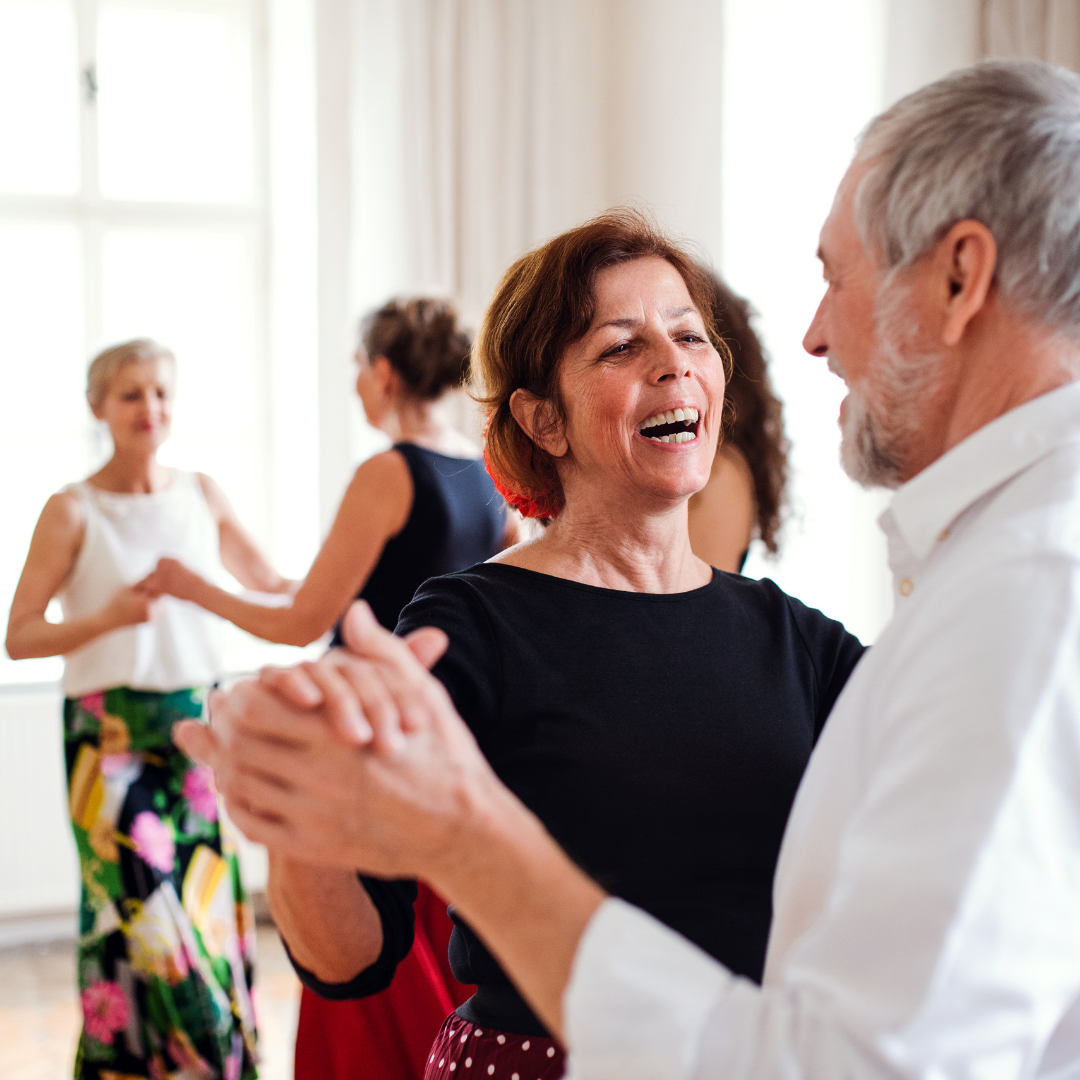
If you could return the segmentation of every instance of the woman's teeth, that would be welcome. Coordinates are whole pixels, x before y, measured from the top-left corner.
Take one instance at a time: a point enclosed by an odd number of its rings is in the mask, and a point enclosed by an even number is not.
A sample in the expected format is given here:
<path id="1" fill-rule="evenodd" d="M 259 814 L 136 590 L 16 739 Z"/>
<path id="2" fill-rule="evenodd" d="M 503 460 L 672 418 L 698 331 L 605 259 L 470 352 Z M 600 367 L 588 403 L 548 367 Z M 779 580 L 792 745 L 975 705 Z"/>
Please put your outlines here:
<path id="1" fill-rule="evenodd" d="M 643 422 L 640 429 L 644 437 L 665 443 L 683 443 L 694 441 L 697 435 L 698 410 L 691 408 L 680 408 L 659 413 Z"/>
<path id="2" fill-rule="evenodd" d="M 659 413 L 643 422 L 641 426 L 642 430 L 656 426 L 672 424 L 679 422 L 697 423 L 699 417 L 698 410 L 693 408 L 684 409 L 680 408 Z"/>

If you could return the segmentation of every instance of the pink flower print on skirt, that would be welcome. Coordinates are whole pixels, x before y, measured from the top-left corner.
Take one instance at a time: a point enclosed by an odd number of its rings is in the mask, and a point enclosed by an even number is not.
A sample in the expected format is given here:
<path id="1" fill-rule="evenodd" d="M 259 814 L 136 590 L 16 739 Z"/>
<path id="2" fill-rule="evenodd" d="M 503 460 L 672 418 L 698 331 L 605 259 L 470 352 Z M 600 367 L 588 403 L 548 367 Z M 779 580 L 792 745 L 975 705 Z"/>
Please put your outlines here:
<path id="1" fill-rule="evenodd" d="M 136 815 L 131 827 L 131 839 L 136 853 L 148 864 L 164 873 L 171 873 L 175 860 L 175 843 L 171 832 L 166 824 L 155 814 L 149 811 L 143 811 Z"/>
<path id="2" fill-rule="evenodd" d="M 73 1070 L 75 1080 L 100 1080 L 104 1077 L 140 1077 L 163 1080 L 182 1075 L 217 1080 L 256 1080 L 256 1034 L 250 998 L 255 937 L 234 851 L 221 835 L 221 816 L 211 774 L 172 744 L 171 732 L 176 721 L 201 717 L 205 695 L 198 687 L 163 693 L 117 687 L 64 702 L 64 753 L 68 779 L 68 802 L 82 876 L 76 968 L 85 1020 Z"/>
<path id="3" fill-rule="evenodd" d="M 115 982 L 97 981 L 88 986 L 81 995 L 81 999 L 85 1030 L 87 1035 L 106 1045 L 112 1045 L 116 1032 L 124 1030 L 127 1026 L 129 1019 L 129 1007 L 127 999 L 121 987 Z"/>
<path id="4" fill-rule="evenodd" d="M 206 766 L 199 766 L 194 768 L 184 776 L 183 795 L 187 800 L 192 811 L 207 821 L 216 822 L 218 813 L 216 788 L 212 770 Z"/>

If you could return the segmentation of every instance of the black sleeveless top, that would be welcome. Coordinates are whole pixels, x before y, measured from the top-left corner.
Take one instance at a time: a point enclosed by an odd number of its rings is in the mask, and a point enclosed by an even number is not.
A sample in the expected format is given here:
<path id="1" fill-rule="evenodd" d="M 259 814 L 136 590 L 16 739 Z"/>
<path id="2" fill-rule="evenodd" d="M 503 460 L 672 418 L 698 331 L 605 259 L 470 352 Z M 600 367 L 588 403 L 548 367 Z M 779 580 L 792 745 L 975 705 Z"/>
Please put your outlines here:
<path id="1" fill-rule="evenodd" d="M 413 506 L 405 525 L 399 533 L 388 540 L 375 567 L 358 597 L 368 602 L 380 624 L 393 631 L 402 609 L 410 602 L 418 587 L 429 578 L 452 573 L 489 559 L 498 550 L 505 527 L 504 504 L 480 460 L 452 457 L 408 443 L 397 443 L 393 448 L 405 458 L 414 486 Z M 341 645 L 340 626 L 336 628 L 331 645 Z"/>

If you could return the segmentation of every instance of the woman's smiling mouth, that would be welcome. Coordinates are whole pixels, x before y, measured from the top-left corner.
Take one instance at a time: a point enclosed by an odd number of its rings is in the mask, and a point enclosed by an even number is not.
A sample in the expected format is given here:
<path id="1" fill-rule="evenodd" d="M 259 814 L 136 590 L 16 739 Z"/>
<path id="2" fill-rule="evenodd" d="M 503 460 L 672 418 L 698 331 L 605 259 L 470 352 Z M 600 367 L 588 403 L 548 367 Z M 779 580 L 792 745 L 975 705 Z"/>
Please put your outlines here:
<path id="1" fill-rule="evenodd" d="M 682 443 L 694 441 L 697 436 L 699 414 L 696 408 L 688 407 L 660 412 L 645 420 L 639 427 L 639 431 L 644 437 L 666 443 Z"/>

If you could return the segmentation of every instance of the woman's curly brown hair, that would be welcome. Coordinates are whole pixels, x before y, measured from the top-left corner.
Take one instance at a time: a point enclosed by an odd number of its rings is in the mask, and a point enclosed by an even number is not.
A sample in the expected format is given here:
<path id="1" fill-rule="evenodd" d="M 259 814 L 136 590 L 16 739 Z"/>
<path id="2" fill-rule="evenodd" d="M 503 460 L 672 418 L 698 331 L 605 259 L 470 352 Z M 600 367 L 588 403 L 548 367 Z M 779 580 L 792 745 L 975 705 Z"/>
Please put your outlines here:
<path id="1" fill-rule="evenodd" d="M 726 404 L 722 445 L 736 448 L 747 462 L 752 476 L 756 503 L 758 535 L 770 553 L 776 555 L 785 504 L 788 470 L 787 457 L 790 445 L 784 431 L 782 405 L 772 390 L 763 348 L 750 323 L 754 313 L 748 302 L 737 296 L 714 274 L 710 274 L 713 288 L 713 319 L 717 332 L 731 351 L 733 369 L 725 390 Z"/>

